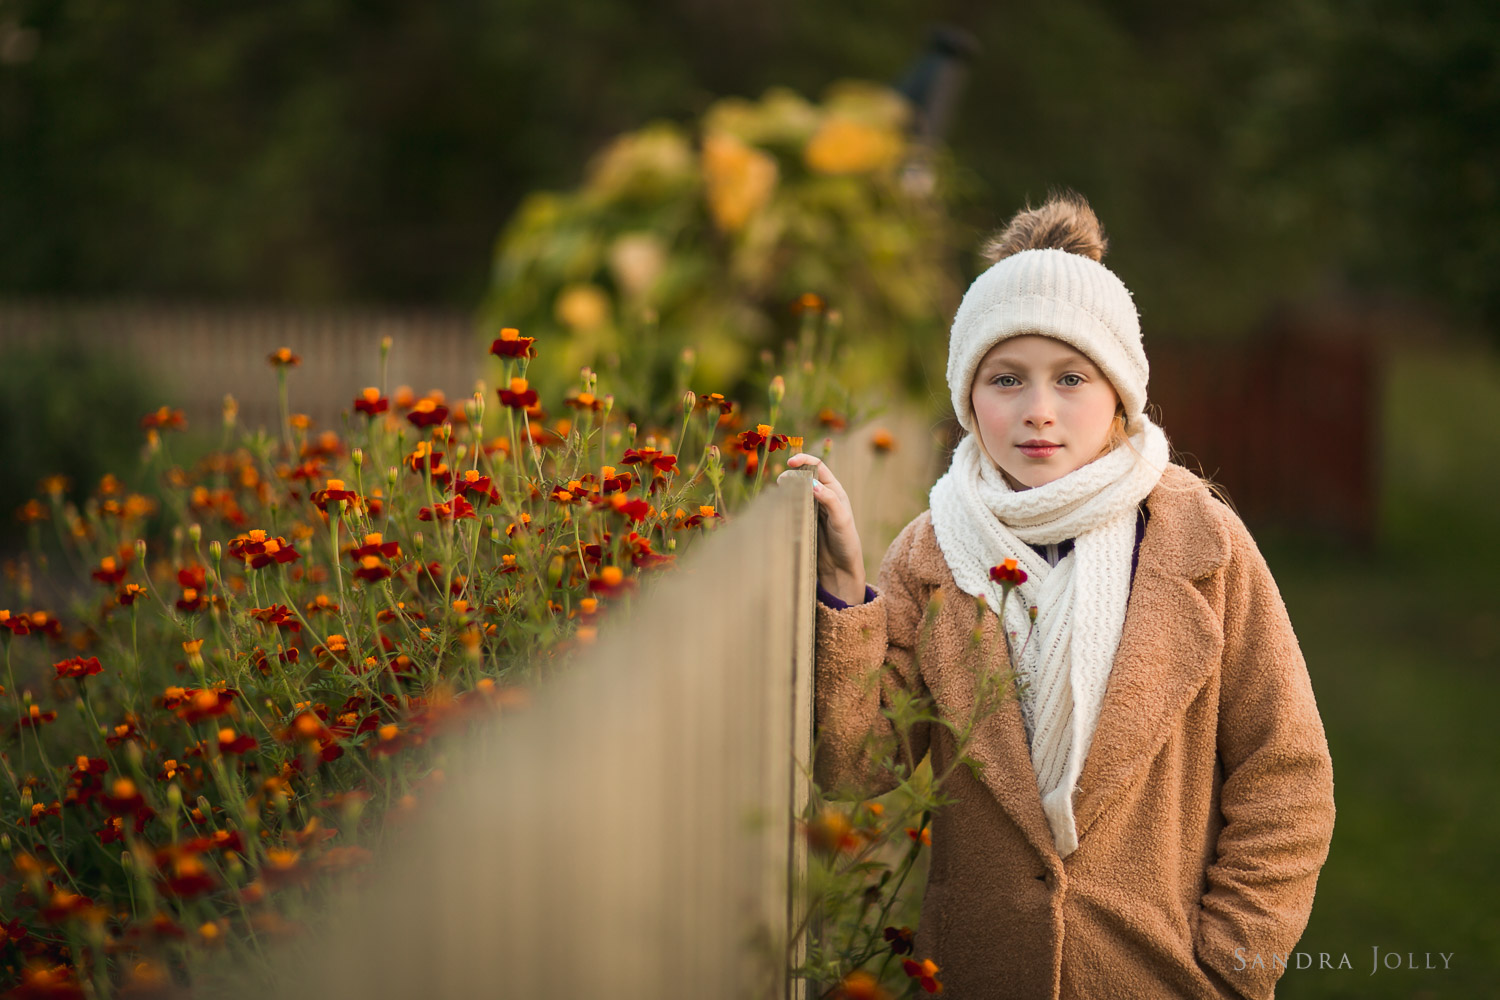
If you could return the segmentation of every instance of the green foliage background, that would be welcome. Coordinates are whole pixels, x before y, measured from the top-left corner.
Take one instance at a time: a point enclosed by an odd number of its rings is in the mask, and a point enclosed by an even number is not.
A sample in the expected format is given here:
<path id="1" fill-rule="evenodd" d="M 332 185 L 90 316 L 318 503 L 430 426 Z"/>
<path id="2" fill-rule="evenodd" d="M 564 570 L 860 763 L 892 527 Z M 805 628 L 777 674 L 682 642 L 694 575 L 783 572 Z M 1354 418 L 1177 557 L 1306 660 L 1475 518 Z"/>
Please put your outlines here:
<path id="1" fill-rule="evenodd" d="M 689 122 L 722 95 L 756 97 L 775 84 L 816 96 L 835 78 L 894 79 L 922 47 L 927 23 L 942 18 L 973 32 L 982 46 L 949 138 L 976 181 L 957 213 L 974 237 L 1053 184 L 1070 184 L 1090 196 L 1117 240 L 1116 265 L 1156 333 L 1234 333 L 1249 327 L 1270 301 L 1341 283 L 1413 293 L 1466 322 L 1500 320 L 1500 166 L 1500 8 L 1484 0 L 1413 5 L 1393 0 L 1272 0 L 1254 5 L 1174 0 L 1063 0 L 1045 5 L 944 0 L 921 6 L 878 0 L 855 6 L 819 0 L 621 2 L 342 0 L 218 6 L 159 0 L 117 6 L 92 0 L 3 0 L 0 20 L 0 292 L 177 295 L 476 304 L 488 283 L 486 264 L 494 236 L 529 190 L 571 188 L 608 138 L 659 117 Z"/>

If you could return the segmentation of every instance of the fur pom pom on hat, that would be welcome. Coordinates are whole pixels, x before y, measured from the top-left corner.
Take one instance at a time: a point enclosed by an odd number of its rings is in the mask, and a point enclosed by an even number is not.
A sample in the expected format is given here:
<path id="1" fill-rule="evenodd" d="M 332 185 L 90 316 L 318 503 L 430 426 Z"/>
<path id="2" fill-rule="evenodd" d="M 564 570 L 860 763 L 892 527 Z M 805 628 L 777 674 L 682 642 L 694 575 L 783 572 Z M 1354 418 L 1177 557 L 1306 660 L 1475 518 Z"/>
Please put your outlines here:
<path id="1" fill-rule="evenodd" d="M 996 262 L 976 278 L 963 297 L 950 330 L 947 378 L 957 419 L 967 432 L 974 432 L 970 412 L 971 387 L 979 365 L 993 345 L 1015 336 L 1038 334 L 1066 342 L 1087 355 L 1108 378 L 1123 402 L 1127 421 L 1143 413 L 1149 370 L 1142 343 L 1138 314 L 1128 288 L 1100 261 L 1108 244 L 1097 217 L 1081 195 L 1066 193 L 1052 196 L 1041 208 L 1023 210 L 985 248 L 985 255 Z"/>

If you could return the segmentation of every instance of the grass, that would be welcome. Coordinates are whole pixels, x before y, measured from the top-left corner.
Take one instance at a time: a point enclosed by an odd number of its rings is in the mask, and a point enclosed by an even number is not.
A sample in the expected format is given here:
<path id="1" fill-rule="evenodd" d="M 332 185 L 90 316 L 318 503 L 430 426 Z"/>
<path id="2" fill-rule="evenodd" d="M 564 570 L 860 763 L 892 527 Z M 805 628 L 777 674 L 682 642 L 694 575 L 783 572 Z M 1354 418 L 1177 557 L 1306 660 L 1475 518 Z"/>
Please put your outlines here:
<path id="1" fill-rule="evenodd" d="M 1500 910 L 1493 898 L 1500 881 L 1500 738 L 1500 647 L 1499 520 L 1494 515 L 1500 483 L 1500 358 L 1478 349 L 1438 354 L 1406 352 L 1393 356 L 1388 370 L 1381 542 L 1376 551 L 1356 554 L 1309 542 L 1267 541 L 1264 547 L 1305 653 L 1333 756 L 1338 814 L 1330 856 L 1321 876 L 1314 911 L 1298 950 L 1313 954 L 1313 969 L 1287 971 L 1276 992 L 1280 998 L 1433 998 L 1490 996 L 1500 980 Z M 1371 969 L 1374 947 L 1421 966 L 1450 954 L 1449 970 Z M 1318 952 L 1348 956 L 1353 969 L 1317 970 Z"/>

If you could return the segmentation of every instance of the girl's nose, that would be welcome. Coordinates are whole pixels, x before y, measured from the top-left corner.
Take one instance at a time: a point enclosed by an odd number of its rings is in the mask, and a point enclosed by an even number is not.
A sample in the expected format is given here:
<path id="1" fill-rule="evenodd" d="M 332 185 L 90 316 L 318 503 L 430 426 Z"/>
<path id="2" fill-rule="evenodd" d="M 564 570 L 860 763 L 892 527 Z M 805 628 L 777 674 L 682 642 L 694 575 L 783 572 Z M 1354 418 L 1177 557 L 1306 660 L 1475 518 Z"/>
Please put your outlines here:
<path id="1" fill-rule="evenodd" d="M 1038 427 L 1053 423 L 1055 416 L 1055 410 L 1052 399 L 1045 391 L 1034 391 L 1027 394 L 1023 411 L 1023 420 L 1029 426 Z"/>

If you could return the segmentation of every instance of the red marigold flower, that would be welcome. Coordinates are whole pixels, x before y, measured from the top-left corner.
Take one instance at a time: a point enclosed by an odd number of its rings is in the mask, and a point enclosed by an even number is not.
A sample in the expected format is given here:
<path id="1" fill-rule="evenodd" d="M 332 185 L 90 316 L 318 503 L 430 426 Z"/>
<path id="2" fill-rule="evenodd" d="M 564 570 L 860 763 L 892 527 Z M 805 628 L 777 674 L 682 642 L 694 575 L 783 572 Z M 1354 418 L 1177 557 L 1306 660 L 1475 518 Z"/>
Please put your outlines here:
<path id="1" fill-rule="evenodd" d="M 892 434 L 887 430 L 882 428 L 875 431 L 870 440 L 871 447 L 878 453 L 888 453 L 896 448 L 896 442 Z"/>
<path id="2" fill-rule="evenodd" d="M 892 953 L 898 955 L 911 953 L 914 945 L 914 935 L 911 927 L 905 926 L 898 928 L 891 926 L 884 927 L 883 936 L 890 944 Z"/>
<path id="3" fill-rule="evenodd" d="M 177 715 L 190 724 L 209 718 L 220 716 L 228 712 L 237 693 L 234 689 L 224 688 L 184 690 L 182 702 L 175 709 Z M 174 689 L 168 688 L 169 693 Z"/>
<path id="4" fill-rule="evenodd" d="M 340 606 L 331 600 L 327 595 L 319 594 L 310 602 L 305 607 L 305 611 L 310 614 L 323 612 L 324 613 L 336 613 L 340 610 Z"/>
<path id="5" fill-rule="evenodd" d="M 586 490 L 579 480 L 572 480 L 567 483 L 555 486 L 550 493 L 550 499 L 560 504 L 567 505 L 575 503 L 581 499 L 581 494 Z"/>
<path id="6" fill-rule="evenodd" d="M 818 415 L 818 419 L 821 424 L 834 430 L 844 430 L 847 426 L 847 422 L 845 418 L 829 408 L 822 408 Z"/>
<path id="7" fill-rule="evenodd" d="M 187 426 L 183 411 L 172 409 L 166 406 L 162 406 L 157 410 L 142 417 L 140 423 L 142 429 L 157 429 L 182 430 Z"/>
<path id="8" fill-rule="evenodd" d="M 301 557 L 294 548 L 281 535 L 271 539 L 264 530 L 256 529 L 232 539 L 228 548 L 231 555 L 241 559 L 252 569 L 259 569 L 272 563 L 288 563 Z"/>
<path id="9" fill-rule="evenodd" d="M 39 500 L 32 498 L 20 507 L 16 514 L 16 519 L 23 523 L 29 523 L 47 520 L 50 516 L 48 510 Z"/>
<path id="10" fill-rule="evenodd" d="M 588 585 L 591 592 L 612 596 L 628 589 L 634 582 L 625 579 L 623 570 L 616 566 L 603 566 L 596 575 L 591 577 Z"/>
<path id="11" fill-rule="evenodd" d="M 471 469 L 465 471 L 462 476 L 456 476 L 453 480 L 453 488 L 459 494 L 470 493 L 491 498 L 491 478 L 480 474 L 477 470 Z M 494 498 L 498 498 L 497 493 Z"/>
<path id="12" fill-rule="evenodd" d="M 627 449 L 621 460 L 624 465 L 648 464 L 655 470 L 655 474 L 662 475 L 676 472 L 677 456 L 664 453 L 657 449 L 649 447 L 638 449 Z"/>
<path id="13" fill-rule="evenodd" d="M 1020 570 L 1015 559 L 1007 558 L 1002 565 L 992 567 L 989 574 L 992 581 L 999 584 L 1006 591 L 1013 587 L 1025 582 L 1028 578 L 1028 574 L 1024 570 Z"/>
<path id="14" fill-rule="evenodd" d="M 42 711 L 37 704 L 33 703 L 28 706 L 27 714 L 23 715 L 18 722 L 18 728 L 35 728 L 55 720 L 57 716 L 56 711 Z"/>
<path id="15" fill-rule="evenodd" d="M 700 505 L 695 514 L 689 515 L 680 508 L 674 514 L 679 528 L 689 528 L 696 527 L 705 521 L 716 519 L 723 520 L 723 515 L 719 514 L 713 505 Z"/>
<path id="16" fill-rule="evenodd" d="M 387 412 L 390 404 L 388 399 L 382 396 L 379 389 L 375 387 L 367 387 L 354 402 L 355 411 L 364 414 L 368 417 L 373 417 L 381 413 Z"/>
<path id="17" fill-rule="evenodd" d="M 909 837 L 915 841 L 920 840 L 923 845 L 931 846 L 930 828 L 924 826 L 920 831 L 913 827 L 906 828 L 906 832 Z"/>
<path id="18" fill-rule="evenodd" d="M 833 854 L 858 850 L 859 839 L 851 824 L 847 815 L 839 809 L 830 806 L 824 808 L 815 819 L 804 825 L 804 832 L 811 847 L 825 854 Z"/>
<path id="19" fill-rule="evenodd" d="M 617 493 L 611 496 L 598 498 L 593 503 L 594 510 L 607 509 L 624 515 L 634 522 L 640 522 L 652 515 L 654 509 L 647 501 L 638 498 L 630 499 L 622 494 Z"/>
<path id="20" fill-rule="evenodd" d="M 328 511 L 329 505 L 343 501 L 352 509 L 359 509 L 361 502 L 361 497 L 354 492 L 346 489 L 344 481 L 339 479 L 328 479 L 324 488 L 313 492 L 308 499 L 321 510 Z"/>
<path id="21" fill-rule="evenodd" d="M 739 449 L 748 453 L 755 452 L 763 442 L 767 444 L 768 452 L 782 449 L 786 447 L 788 442 L 788 436 L 783 434 L 772 434 L 773 429 L 770 425 L 758 424 L 755 429 L 742 432 L 736 437 L 735 442 Z"/>
<path id="22" fill-rule="evenodd" d="M 447 420 L 449 415 L 448 407 L 428 397 L 417 401 L 411 410 L 407 414 L 407 420 L 417 427 L 423 428 L 441 424 Z"/>
<path id="23" fill-rule="evenodd" d="M 360 546 L 351 548 L 348 553 L 352 559 L 359 561 L 370 556 L 378 556 L 390 559 L 399 558 L 401 549 L 396 541 L 385 542 L 381 533 L 368 533 L 363 538 L 363 542 Z"/>
<path id="24" fill-rule="evenodd" d="M 274 367 L 283 369 L 300 365 L 302 359 L 295 354 L 287 347 L 283 347 L 268 355 L 268 361 Z"/>
<path id="25" fill-rule="evenodd" d="M 943 988 L 941 983 L 936 979 L 936 973 L 941 969 L 931 959 L 924 959 L 921 963 L 906 958 L 903 962 L 903 969 L 908 976 L 914 979 L 918 979 L 923 990 L 928 993 L 935 994 L 941 993 Z"/>
<path id="26" fill-rule="evenodd" d="M 58 678 L 65 677 L 82 678 L 100 673 L 103 669 L 97 656 L 93 656 L 88 658 L 76 657 L 58 662 L 54 664 Z"/>
<path id="27" fill-rule="evenodd" d="M 288 606 L 278 604 L 262 608 L 253 608 L 250 613 L 252 618 L 262 623 L 276 627 L 285 628 L 293 632 L 299 632 L 302 626 Z"/>
<path id="28" fill-rule="evenodd" d="M 218 886 L 197 852 L 178 848 L 166 848 L 157 855 L 157 865 L 164 875 L 165 888 L 174 896 L 185 898 L 211 891 Z"/>
<path id="29" fill-rule="evenodd" d="M 133 584 L 126 584 L 118 593 L 116 599 L 119 604 L 123 606 L 130 606 L 139 598 L 146 595 L 147 591 L 142 585 Z"/>
<path id="30" fill-rule="evenodd" d="M 110 586 L 117 584 L 123 579 L 127 571 L 129 560 L 106 556 L 100 560 L 99 566 L 91 574 L 92 578 Z"/>
<path id="31" fill-rule="evenodd" d="M 138 813 L 145 808 L 144 799 L 134 782 L 129 777 L 119 777 L 111 785 L 108 791 L 102 794 L 100 798 L 108 811 L 117 815 L 132 813 Z"/>
<path id="32" fill-rule="evenodd" d="M 403 459 L 404 464 L 414 472 L 419 473 L 425 471 L 435 474 L 441 469 L 446 469 L 442 462 L 444 452 L 434 450 L 430 441 L 419 441 L 416 445 L 414 451 Z"/>
<path id="33" fill-rule="evenodd" d="M 535 357 L 534 338 L 520 336 L 519 331 L 514 328 L 502 328 L 499 337 L 494 340 L 490 348 L 490 354 L 500 357 L 518 358 Z"/>
<path id="34" fill-rule="evenodd" d="M 571 408 L 596 412 L 603 410 L 603 401 L 593 394 L 588 392 L 579 392 L 565 397 L 564 403 Z"/>
<path id="35" fill-rule="evenodd" d="M 218 744 L 220 752 L 224 754 L 243 754 L 258 747 L 258 741 L 254 738 L 247 735 L 237 735 L 233 728 L 226 727 L 219 730 L 218 735 Z"/>
<path id="36" fill-rule="evenodd" d="M 49 805 L 39 802 L 33 804 L 27 820 L 27 826 L 37 826 L 47 815 L 61 815 L 61 802 L 55 800 Z"/>
<path id="37" fill-rule="evenodd" d="M 456 494 L 450 501 L 436 503 L 432 508 L 424 507 L 420 509 L 418 517 L 421 521 L 444 520 L 451 519 L 455 521 L 467 518 L 472 519 L 476 517 L 473 506 L 460 494 Z"/>
<path id="38" fill-rule="evenodd" d="M 356 578 L 370 582 L 377 582 L 392 576 L 392 571 L 388 564 L 378 555 L 366 555 L 359 560 L 359 565 L 354 574 Z"/>
<path id="39" fill-rule="evenodd" d="M 503 405 L 516 409 L 525 409 L 537 405 L 539 397 L 535 390 L 529 388 L 528 380 L 521 377 L 515 377 L 510 380 L 510 388 L 497 390 L 499 398 Z"/>
<path id="40" fill-rule="evenodd" d="M 734 406 L 734 402 L 727 400 L 721 393 L 711 393 L 697 397 L 697 408 L 702 409 L 717 408 L 722 416 L 731 412 Z"/>
<path id="41" fill-rule="evenodd" d="M 845 976 L 836 990 L 831 995 L 831 1000 L 892 1000 L 890 993 L 881 987 L 875 977 L 865 970 L 855 970 Z"/>

